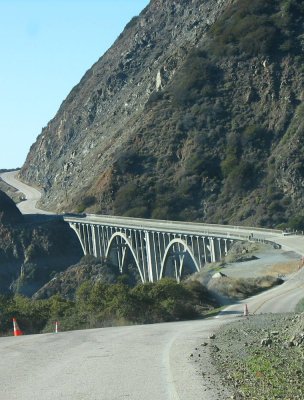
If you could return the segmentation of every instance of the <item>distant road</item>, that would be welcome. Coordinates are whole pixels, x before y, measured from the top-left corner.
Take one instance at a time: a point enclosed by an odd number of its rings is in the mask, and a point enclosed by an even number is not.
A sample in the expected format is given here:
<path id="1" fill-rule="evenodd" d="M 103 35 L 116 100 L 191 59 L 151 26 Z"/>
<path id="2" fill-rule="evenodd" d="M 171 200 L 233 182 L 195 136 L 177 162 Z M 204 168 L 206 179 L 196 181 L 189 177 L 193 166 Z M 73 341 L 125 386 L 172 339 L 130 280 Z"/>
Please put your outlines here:
<path id="1" fill-rule="evenodd" d="M 213 233 L 219 235 L 224 232 L 232 237 L 246 238 L 254 231 L 254 237 L 257 238 L 269 240 L 279 244 L 285 249 L 294 251 L 300 255 L 304 255 L 304 236 L 295 235 L 283 236 L 280 230 L 263 229 L 241 226 L 230 226 L 211 224 L 203 224 L 209 234 Z M 184 222 L 151 220 L 110 216 L 97 216 L 88 214 L 83 220 L 94 223 L 103 219 L 108 222 L 119 222 L 125 226 L 144 226 L 159 229 L 165 228 L 175 230 L 181 229 L 183 231 L 187 226 L 187 230 L 194 231 L 198 229 L 196 224 Z M 41 194 L 38 190 L 24 183 L 20 182 L 17 178 L 18 171 L 13 171 L 0 174 L 0 177 L 7 183 L 21 192 L 25 195 L 26 200 L 21 202 L 17 205 L 20 211 L 24 214 L 46 214 L 51 215 L 55 213 L 42 210 L 36 207 L 37 202 L 41 199 Z M 67 219 L 73 220 L 73 216 Z"/>
<path id="2" fill-rule="evenodd" d="M 41 199 L 41 193 L 36 189 L 19 181 L 16 177 L 19 171 L 11 171 L 13 172 L 8 172 L 0 174 L 0 176 L 6 183 L 15 188 L 19 191 L 24 194 L 25 200 L 20 202 L 17 206 L 22 213 L 23 214 L 46 214 L 50 215 L 55 213 L 42 210 L 36 207 L 37 202 Z"/>

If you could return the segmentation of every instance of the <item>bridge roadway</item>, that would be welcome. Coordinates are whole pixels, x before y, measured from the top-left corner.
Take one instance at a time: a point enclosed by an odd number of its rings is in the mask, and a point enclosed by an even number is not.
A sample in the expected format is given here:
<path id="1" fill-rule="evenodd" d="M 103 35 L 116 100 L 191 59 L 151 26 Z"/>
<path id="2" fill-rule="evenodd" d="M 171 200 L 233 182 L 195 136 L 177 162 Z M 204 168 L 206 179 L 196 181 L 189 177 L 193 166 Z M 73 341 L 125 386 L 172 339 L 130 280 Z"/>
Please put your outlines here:
<path id="1" fill-rule="evenodd" d="M 236 239 L 248 239 L 253 234 L 254 239 L 265 240 L 271 240 L 275 238 L 279 238 L 283 235 L 281 230 L 268 229 L 251 227 L 224 225 L 186 222 L 137 218 L 103 215 L 88 214 L 78 215 L 66 214 L 68 215 L 64 215 L 64 219 L 69 222 L 85 222 L 93 224 L 100 224 L 120 226 L 125 228 L 160 231 L 164 231 L 178 234 L 182 233 L 195 235 L 200 234 L 204 234 L 207 236 L 212 236 Z"/>
<path id="2" fill-rule="evenodd" d="M 287 234 L 281 230 L 243 226 L 211 224 L 162 220 L 155 220 L 105 215 L 85 214 L 64 214 L 63 217 L 68 222 L 79 222 L 96 224 L 115 225 L 120 227 L 140 229 L 147 229 L 157 231 L 165 230 L 169 232 L 177 234 L 181 232 L 188 234 L 204 234 L 208 236 L 216 236 L 226 238 L 246 240 L 251 239 L 258 241 L 267 241 L 275 243 L 279 245 L 284 249 L 294 251 L 300 254 L 304 254 L 304 236 L 299 234 Z"/>

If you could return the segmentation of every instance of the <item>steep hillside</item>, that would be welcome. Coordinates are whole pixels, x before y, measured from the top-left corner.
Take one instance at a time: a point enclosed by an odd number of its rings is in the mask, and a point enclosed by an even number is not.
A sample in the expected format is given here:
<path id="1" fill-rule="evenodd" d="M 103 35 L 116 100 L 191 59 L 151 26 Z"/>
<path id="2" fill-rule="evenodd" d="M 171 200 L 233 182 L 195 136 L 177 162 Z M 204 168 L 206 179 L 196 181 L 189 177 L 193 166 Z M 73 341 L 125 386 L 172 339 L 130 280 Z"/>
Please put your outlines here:
<path id="1" fill-rule="evenodd" d="M 48 282 L 34 294 L 33 299 L 41 299 L 48 298 L 54 295 L 59 295 L 67 299 L 74 300 L 77 290 L 84 282 L 111 284 L 121 283 L 131 287 L 142 283 L 136 266 L 128 265 L 123 274 L 121 274 L 118 267 L 106 261 L 105 262 L 90 255 L 85 255 L 78 263 L 55 275 L 52 280 Z"/>
<path id="2" fill-rule="evenodd" d="M 64 222 L 55 220 L 50 220 L 33 223 L 25 219 L 18 209 L 13 201 L 4 193 L 0 190 L 0 294 L 12 292 L 16 292 L 31 295 L 52 277 L 56 272 L 64 270 L 69 266 L 79 260 L 82 254 L 81 247 L 78 240 L 71 229 Z"/>
<path id="3" fill-rule="evenodd" d="M 102 192 L 109 198 L 109 204 L 115 195 L 112 191 L 112 179 L 116 169 L 114 164 L 124 148 L 133 142 L 134 122 L 140 120 L 145 114 L 144 107 L 151 93 L 165 85 L 170 79 L 187 54 L 187 50 L 202 36 L 221 9 L 218 5 L 227 2 L 211 0 L 205 2 L 184 0 L 180 1 L 155 0 L 137 17 L 133 18 L 109 51 L 89 70 L 63 103 L 54 119 L 44 128 L 31 149 L 20 174 L 24 180 L 35 183 L 44 188 L 44 207 L 63 209 L 68 201 L 72 206 L 83 202 L 85 206 L 91 202 L 90 194 L 95 194 L 102 209 L 104 202 Z"/>
<path id="4" fill-rule="evenodd" d="M 13 200 L 2 191 L 0 189 L 0 224 L 11 224 L 15 223 L 22 222 L 23 218 L 21 213 L 17 207 L 16 206 Z"/>
<path id="5" fill-rule="evenodd" d="M 303 113 L 303 84 L 304 8 L 300 0 L 252 1 L 153 0 L 140 16 L 131 21 L 109 51 L 92 67 L 63 103 L 56 116 L 42 132 L 33 146 L 21 171 L 21 178 L 44 187 L 43 205 L 53 209 L 85 210 L 135 216 L 274 226 L 286 222 L 301 226 L 302 221 L 304 171 L 302 159 Z"/>

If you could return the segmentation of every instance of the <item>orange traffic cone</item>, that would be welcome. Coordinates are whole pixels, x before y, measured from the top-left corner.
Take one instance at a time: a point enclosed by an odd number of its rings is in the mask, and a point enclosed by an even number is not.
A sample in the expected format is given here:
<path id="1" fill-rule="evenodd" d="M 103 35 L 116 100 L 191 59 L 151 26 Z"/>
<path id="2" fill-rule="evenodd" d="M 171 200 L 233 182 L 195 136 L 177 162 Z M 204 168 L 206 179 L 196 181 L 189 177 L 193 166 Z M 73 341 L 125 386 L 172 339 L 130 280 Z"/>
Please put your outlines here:
<path id="1" fill-rule="evenodd" d="M 18 336 L 23 335 L 23 333 L 20 329 L 16 320 L 16 318 L 13 318 L 13 324 L 14 332 L 14 336 Z"/>
<path id="2" fill-rule="evenodd" d="M 244 306 L 244 316 L 248 316 L 249 314 L 248 307 L 246 303 Z"/>

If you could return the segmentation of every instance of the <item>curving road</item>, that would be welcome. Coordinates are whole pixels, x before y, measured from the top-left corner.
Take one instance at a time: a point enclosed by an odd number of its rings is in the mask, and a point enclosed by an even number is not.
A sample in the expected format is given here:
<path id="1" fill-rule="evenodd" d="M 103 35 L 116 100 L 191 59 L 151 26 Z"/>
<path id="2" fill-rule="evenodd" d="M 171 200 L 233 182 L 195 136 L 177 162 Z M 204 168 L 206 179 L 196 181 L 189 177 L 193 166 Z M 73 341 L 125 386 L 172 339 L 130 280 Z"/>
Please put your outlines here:
<path id="1" fill-rule="evenodd" d="M 45 214 L 50 215 L 54 213 L 43 210 L 36 207 L 37 202 L 41 199 L 41 193 L 36 189 L 30 186 L 25 184 L 17 179 L 18 173 L 20 171 L 12 171 L 10 172 L 2 173 L 0 176 L 4 182 L 11 186 L 15 188 L 19 191 L 24 194 L 25 200 L 19 203 L 17 206 L 22 213 L 23 214 Z"/>
<path id="2" fill-rule="evenodd" d="M 86 400 L 114 400 L 119 399 L 144 400 L 218 400 L 228 399 L 231 394 L 222 386 L 210 387 L 208 377 L 217 373 L 210 364 L 207 376 L 203 377 L 190 355 L 203 341 L 209 341 L 210 334 L 217 330 L 220 326 L 242 316 L 244 304 L 242 303 L 226 308 L 218 317 L 206 320 L 98 329 L 50 334 L 0 338 L 0 381 L 0 399 L 45 400 L 73 399 Z M 268 292 L 246 300 L 250 313 L 290 311 L 303 294 L 304 282 L 304 269 L 296 274 L 285 284 Z M 206 363 L 209 363 L 208 355 L 204 355 Z"/>
<path id="3" fill-rule="evenodd" d="M 208 353 L 204 353 L 204 360 L 209 369 L 204 378 L 190 354 L 204 341 L 209 341 L 210 334 L 219 329 L 221 325 L 242 317 L 244 302 L 226 308 L 218 317 L 206 320 L 98 329 L 50 334 L 0 338 L 0 399 L 19 400 L 119 400 L 123 399 L 134 400 L 226 400 L 232 395 L 219 383 L 218 387 L 210 386 L 208 376 L 216 376 L 216 372 L 209 362 Z M 292 311 L 299 300 L 303 297 L 304 281 L 304 269 L 302 269 L 281 286 L 267 292 L 246 300 L 250 313 L 283 312 Z M 278 237 L 285 247 L 303 254 L 303 237 Z"/>

